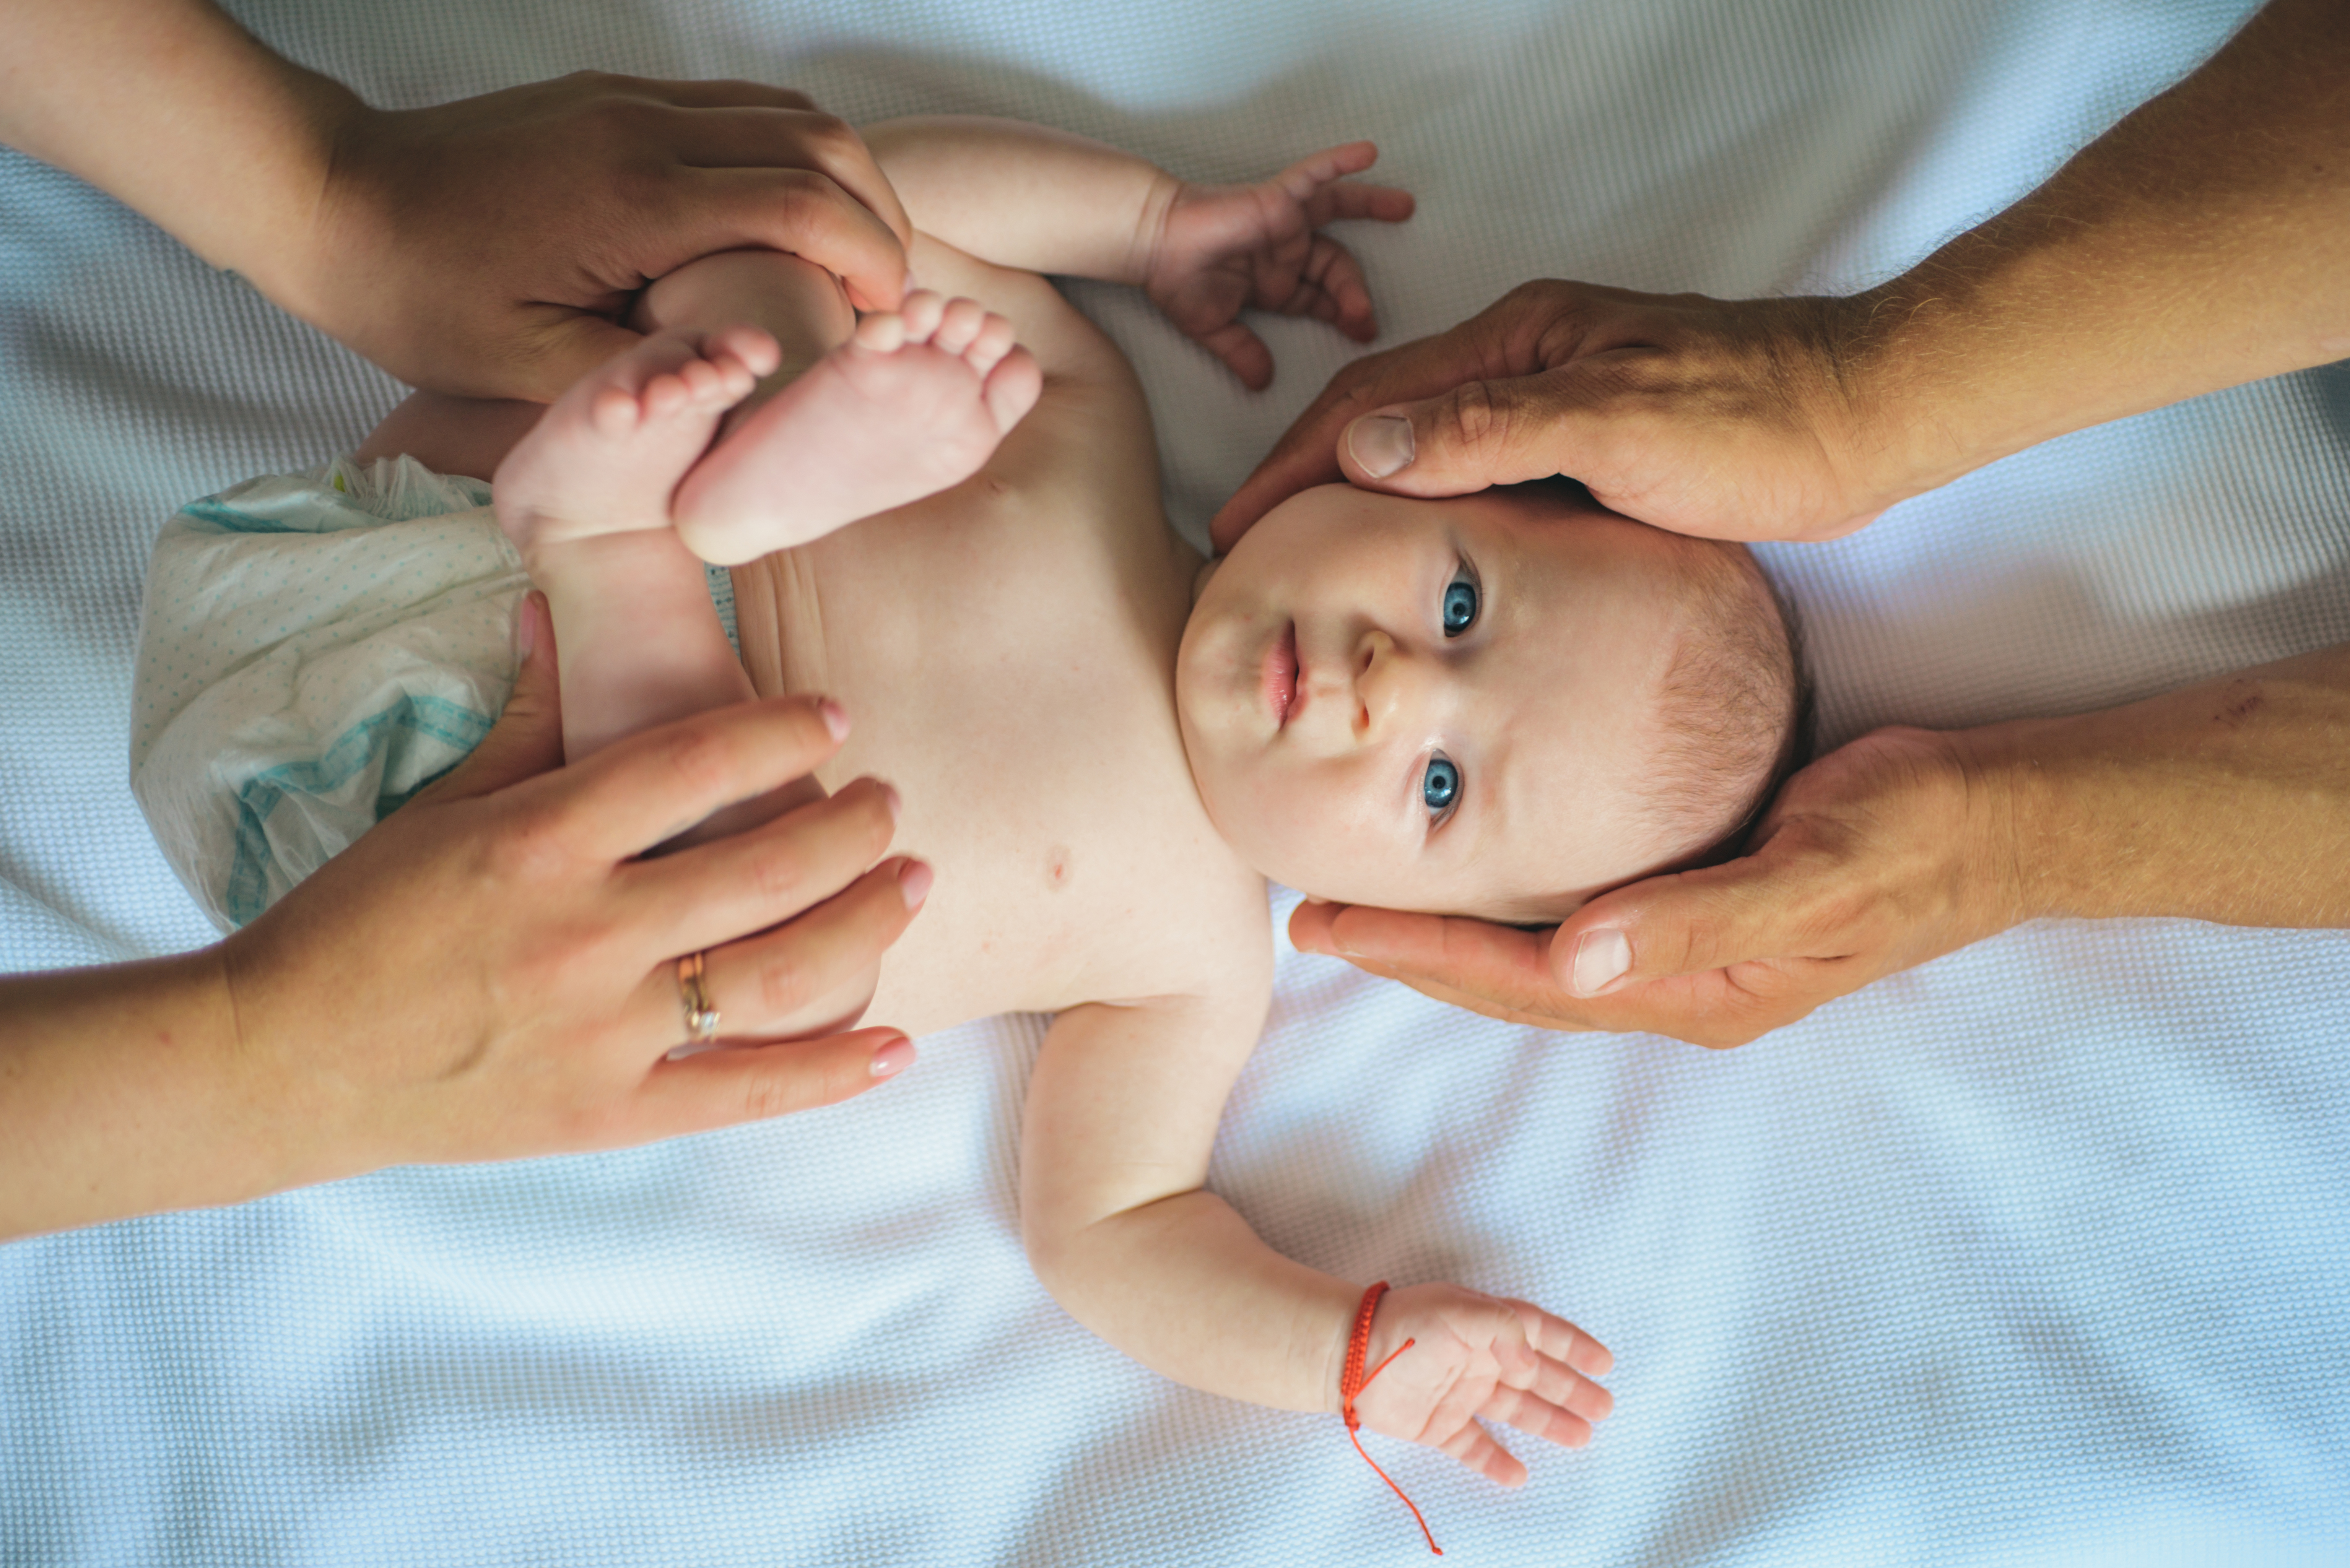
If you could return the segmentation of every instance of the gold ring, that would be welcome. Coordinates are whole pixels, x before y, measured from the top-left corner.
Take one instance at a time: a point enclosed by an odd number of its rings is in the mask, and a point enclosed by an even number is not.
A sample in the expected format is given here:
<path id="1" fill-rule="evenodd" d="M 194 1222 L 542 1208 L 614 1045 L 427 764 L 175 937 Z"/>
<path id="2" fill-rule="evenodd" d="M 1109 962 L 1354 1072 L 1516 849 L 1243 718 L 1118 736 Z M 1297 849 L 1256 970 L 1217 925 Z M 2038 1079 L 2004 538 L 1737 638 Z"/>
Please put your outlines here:
<path id="1" fill-rule="evenodd" d="M 705 953 L 697 951 L 677 960 L 676 976 L 690 1041 L 707 1044 L 718 1037 L 721 1015 L 711 1004 L 704 990 Z"/>

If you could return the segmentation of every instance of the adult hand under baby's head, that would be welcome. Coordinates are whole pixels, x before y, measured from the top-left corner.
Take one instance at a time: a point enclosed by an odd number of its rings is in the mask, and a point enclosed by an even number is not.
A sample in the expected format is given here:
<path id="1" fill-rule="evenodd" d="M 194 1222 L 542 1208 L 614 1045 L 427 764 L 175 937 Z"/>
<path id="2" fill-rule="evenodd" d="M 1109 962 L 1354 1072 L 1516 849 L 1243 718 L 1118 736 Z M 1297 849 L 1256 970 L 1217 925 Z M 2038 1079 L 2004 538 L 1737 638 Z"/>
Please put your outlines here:
<path id="1" fill-rule="evenodd" d="M 1525 487 L 1433 503 L 1332 486 L 1307 491 L 1271 513 L 1203 586 L 1178 657 L 1178 707 L 1195 779 L 1218 830 L 1267 877 L 1341 902 L 1554 921 L 1598 890 L 1701 855 L 1739 826 L 1762 796 L 1794 726 L 1794 670 L 1784 623 L 1742 549 L 1668 535 L 1609 514 L 1561 486 Z"/>

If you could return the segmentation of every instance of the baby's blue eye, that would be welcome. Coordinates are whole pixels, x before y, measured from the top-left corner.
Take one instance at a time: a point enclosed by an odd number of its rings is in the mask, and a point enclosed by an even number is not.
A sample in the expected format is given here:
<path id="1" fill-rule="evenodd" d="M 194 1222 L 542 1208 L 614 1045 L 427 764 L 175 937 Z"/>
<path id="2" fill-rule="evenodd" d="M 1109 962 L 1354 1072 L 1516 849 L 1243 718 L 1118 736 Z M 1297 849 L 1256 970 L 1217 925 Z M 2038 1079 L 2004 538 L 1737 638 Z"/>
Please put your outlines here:
<path id="1" fill-rule="evenodd" d="M 1432 814 L 1440 815 L 1450 810 L 1457 798 L 1461 784 L 1460 770 L 1451 760 L 1438 755 L 1430 761 L 1423 774 L 1422 794 L 1424 803 Z"/>
<path id="2" fill-rule="evenodd" d="M 1479 611 L 1479 594 L 1476 582 L 1463 570 L 1445 588 L 1442 603 L 1442 620 L 1444 634 L 1448 639 L 1460 637 L 1474 624 Z"/>

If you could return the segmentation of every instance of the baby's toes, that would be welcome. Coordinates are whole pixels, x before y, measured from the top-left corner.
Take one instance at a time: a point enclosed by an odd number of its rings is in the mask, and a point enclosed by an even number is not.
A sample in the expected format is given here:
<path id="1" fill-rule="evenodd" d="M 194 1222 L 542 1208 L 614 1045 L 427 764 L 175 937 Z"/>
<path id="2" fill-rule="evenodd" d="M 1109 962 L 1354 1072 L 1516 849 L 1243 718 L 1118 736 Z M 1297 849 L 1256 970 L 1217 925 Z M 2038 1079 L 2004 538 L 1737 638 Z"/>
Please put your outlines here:
<path id="1" fill-rule="evenodd" d="M 905 318 L 898 313 L 883 312 L 865 316 L 859 319 L 852 336 L 852 342 L 859 348 L 879 354 L 894 353 L 907 341 L 909 335 Z"/>
<path id="2" fill-rule="evenodd" d="M 949 301 L 943 309 L 939 326 L 931 337 L 931 345 L 947 353 L 960 355 L 972 345 L 984 327 L 988 313 L 973 300 L 959 297 Z"/>
<path id="3" fill-rule="evenodd" d="M 988 313 L 979 332 L 962 354 L 965 361 L 976 374 L 984 379 L 1014 346 L 1014 330 L 1011 323 L 1000 315 Z"/>
<path id="4" fill-rule="evenodd" d="M 1035 405 L 1041 390 L 1041 370 L 1032 354 L 1025 348 L 1014 347 L 1005 353 L 986 376 L 983 387 L 983 398 L 1000 434 L 1008 433 Z"/>
<path id="5" fill-rule="evenodd" d="M 723 391 L 724 378 L 719 368 L 708 360 L 698 358 L 681 365 L 674 373 L 685 388 L 688 400 L 696 404 L 705 404 L 715 400 Z"/>
<path id="6" fill-rule="evenodd" d="M 710 338 L 706 350 L 708 357 L 723 369 L 731 364 L 740 366 L 754 381 L 775 371 L 780 362 L 780 348 L 772 335 L 756 327 L 740 326 L 724 329 Z"/>
<path id="7" fill-rule="evenodd" d="M 624 437 L 637 427 L 639 411 L 638 399 L 622 387 L 607 386 L 597 390 L 590 400 L 588 411 L 591 424 L 597 431 L 608 437 Z"/>
<path id="8" fill-rule="evenodd" d="M 939 327 L 946 308 L 946 300 L 933 291 L 917 290 L 907 296 L 899 313 L 903 321 L 905 338 L 918 342 L 929 341 Z"/>
<path id="9" fill-rule="evenodd" d="M 657 420 L 672 417 L 692 399 L 687 383 L 676 373 L 665 372 L 649 379 L 639 396 L 645 418 Z"/>

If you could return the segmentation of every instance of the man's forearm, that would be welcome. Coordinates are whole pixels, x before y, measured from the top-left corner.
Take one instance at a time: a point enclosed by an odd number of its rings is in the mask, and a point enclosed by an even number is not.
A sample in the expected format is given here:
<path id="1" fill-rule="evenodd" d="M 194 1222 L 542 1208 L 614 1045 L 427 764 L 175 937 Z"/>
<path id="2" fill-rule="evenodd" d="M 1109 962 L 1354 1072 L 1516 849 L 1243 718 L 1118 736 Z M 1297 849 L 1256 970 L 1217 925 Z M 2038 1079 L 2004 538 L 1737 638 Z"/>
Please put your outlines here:
<path id="1" fill-rule="evenodd" d="M 1022 270 L 1139 285 L 1180 182 L 1140 157 L 1080 137 L 1020 122 L 976 117 L 921 117 L 863 128 L 868 144 L 902 201 L 915 227 L 990 264 Z"/>
<path id="2" fill-rule="evenodd" d="M 237 268 L 275 300 L 305 313 L 304 282 L 295 260 L 307 252 L 338 125 L 364 107 L 346 88 L 280 59 L 205 0 L 15 0 L 0 13 L 0 140 L 106 191 L 165 229 L 215 266 Z"/>
<path id="3" fill-rule="evenodd" d="M 2343 0 L 2275 0 L 2198 71 L 2131 113 L 2022 202 L 1950 243 L 1903 275 L 1852 302 L 1843 349 L 1852 390 L 1914 493 L 2050 437 L 2221 388 L 2350 356 L 2350 4 Z"/>
<path id="4" fill-rule="evenodd" d="M 2350 644 L 2239 673 L 2127 706 L 2072 718 L 2007 722 L 1960 732 L 2001 829 L 2020 916 L 2171 916 L 2238 925 L 2311 928 L 2350 927 Z"/>
<path id="5" fill-rule="evenodd" d="M 313 1108 L 287 1103 L 282 1087 L 265 1094 L 255 1081 L 262 1064 L 238 1059 L 234 1012 L 216 948 L 168 960 L 0 979 L 0 1240 L 151 1212 L 239 1201 L 334 1172 L 296 1172 L 282 1145 L 289 1130 L 317 1124 Z"/>

